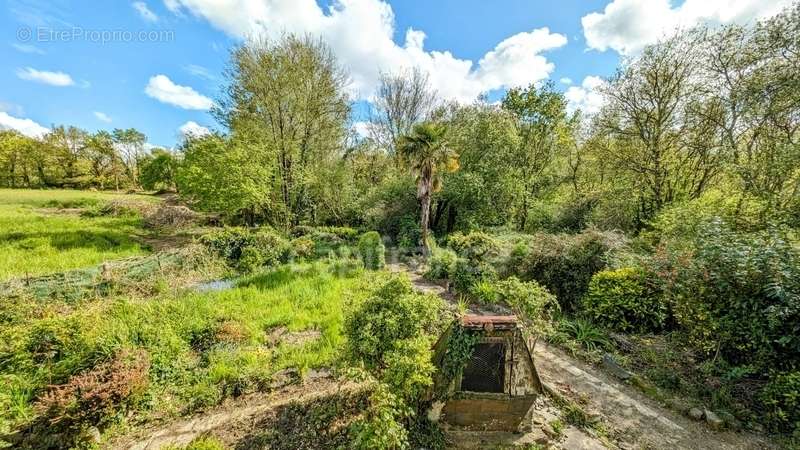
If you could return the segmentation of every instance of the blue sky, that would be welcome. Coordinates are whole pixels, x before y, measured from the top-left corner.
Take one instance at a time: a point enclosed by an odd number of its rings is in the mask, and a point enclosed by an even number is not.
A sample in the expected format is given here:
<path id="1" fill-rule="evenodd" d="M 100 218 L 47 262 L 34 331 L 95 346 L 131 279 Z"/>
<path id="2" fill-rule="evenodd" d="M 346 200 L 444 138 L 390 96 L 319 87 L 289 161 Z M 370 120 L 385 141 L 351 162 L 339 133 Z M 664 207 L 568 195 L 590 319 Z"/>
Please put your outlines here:
<path id="1" fill-rule="evenodd" d="M 436 88 L 446 97 L 467 102 L 479 92 L 490 91 L 497 96 L 510 86 L 551 79 L 568 94 L 572 107 L 593 111 L 602 101 L 592 90 L 614 71 L 623 55 L 633 55 L 644 45 L 657 39 L 663 31 L 704 21 L 714 23 L 746 22 L 778 12 L 789 0 L 742 0 L 733 8 L 721 0 L 567 0 L 556 3 L 530 0 L 486 1 L 471 0 L 403 1 L 363 0 L 148 0 L 138 1 L 0 0 L 0 126 L 34 134 L 57 124 L 76 125 L 89 130 L 135 127 L 146 134 L 153 145 L 172 146 L 181 138 L 180 128 L 217 127 L 207 108 L 217 96 L 230 47 L 256 33 L 274 37 L 284 31 L 318 34 L 329 43 L 353 77 L 353 95 L 362 112 L 380 71 L 395 71 L 415 65 L 429 72 Z"/>

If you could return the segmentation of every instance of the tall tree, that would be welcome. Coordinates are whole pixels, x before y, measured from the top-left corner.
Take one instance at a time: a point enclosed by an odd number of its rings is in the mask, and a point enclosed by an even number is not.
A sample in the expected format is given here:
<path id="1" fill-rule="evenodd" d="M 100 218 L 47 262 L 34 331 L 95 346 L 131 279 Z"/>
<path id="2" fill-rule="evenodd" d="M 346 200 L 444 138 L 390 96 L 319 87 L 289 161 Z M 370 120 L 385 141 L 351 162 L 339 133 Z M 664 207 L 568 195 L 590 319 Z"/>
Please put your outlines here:
<path id="1" fill-rule="evenodd" d="M 563 95 L 555 90 L 551 82 L 539 87 L 532 85 L 526 88 L 513 88 L 508 91 L 502 102 L 503 108 L 514 115 L 518 138 L 517 147 L 512 157 L 519 173 L 519 179 L 523 186 L 521 204 L 518 209 L 517 225 L 520 230 L 526 230 L 529 206 L 543 185 L 543 175 L 550 166 L 559 151 L 566 151 L 565 139 L 569 138 L 572 125 L 566 110 L 566 101 Z"/>
<path id="2" fill-rule="evenodd" d="M 436 94 L 430 84 L 428 74 L 416 67 L 415 68 L 397 73 L 381 73 L 379 86 L 375 95 L 374 108 L 370 117 L 369 130 L 370 136 L 391 154 L 395 154 L 395 146 L 400 136 L 410 133 L 414 125 L 426 119 L 435 108 L 437 103 Z"/>
<path id="3" fill-rule="evenodd" d="M 273 175 L 262 182 L 268 187 L 270 201 L 263 207 L 270 209 L 270 216 L 279 217 L 276 224 L 288 228 L 313 215 L 313 201 L 309 187 L 314 177 L 325 177 L 320 171 L 333 154 L 341 153 L 346 136 L 350 105 L 346 90 L 348 76 L 337 62 L 331 49 L 319 39 L 288 35 L 277 41 L 259 40 L 248 42 L 234 51 L 228 75 L 228 85 L 215 113 L 222 123 L 226 124 L 240 142 L 247 142 L 252 154 L 248 163 L 262 166 Z"/>
<path id="4" fill-rule="evenodd" d="M 446 137 L 446 129 L 443 125 L 429 122 L 416 125 L 410 134 L 400 136 L 397 143 L 398 154 L 407 162 L 414 172 L 417 182 L 417 196 L 420 202 L 421 210 L 420 221 L 422 246 L 424 254 L 428 255 L 428 245 L 429 223 L 432 195 L 441 188 L 441 175 L 443 171 L 454 171 L 458 169 L 458 155 L 448 144 Z"/>
<path id="5" fill-rule="evenodd" d="M 145 145 L 148 139 L 144 134 L 133 128 L 127 129 L 113 129 L 112 136 L 115 147 L 121 158 L 128 178 L 130 182 L 133 186 L 137 186 L 139 178 L 139 163 L 145 152 Z"/>

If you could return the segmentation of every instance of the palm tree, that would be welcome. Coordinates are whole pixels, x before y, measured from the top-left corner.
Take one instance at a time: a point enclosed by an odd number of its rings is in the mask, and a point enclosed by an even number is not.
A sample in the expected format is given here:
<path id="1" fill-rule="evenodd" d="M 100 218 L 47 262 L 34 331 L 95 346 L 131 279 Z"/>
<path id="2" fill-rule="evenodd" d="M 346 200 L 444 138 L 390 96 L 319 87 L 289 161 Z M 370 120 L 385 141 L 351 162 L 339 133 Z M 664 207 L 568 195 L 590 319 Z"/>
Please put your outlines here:
<path id="1" fill-rule="evenodd" d="M 447 145 L 446 134 L 446 129 L 443 125 L 429 122 L 416 124 L 411 133 L 401 136 L 397 143 L 397 152 L 410 166 L 416 175 L 417 185 L 417 196 L 420 201 L 421 209 L 421 235 L 423 254 L 428 255 L 428 229 L 432 194 L 441 188 L 441 171 L 447 171 L 451 172 L 458 169 L 458 154 Z"/>

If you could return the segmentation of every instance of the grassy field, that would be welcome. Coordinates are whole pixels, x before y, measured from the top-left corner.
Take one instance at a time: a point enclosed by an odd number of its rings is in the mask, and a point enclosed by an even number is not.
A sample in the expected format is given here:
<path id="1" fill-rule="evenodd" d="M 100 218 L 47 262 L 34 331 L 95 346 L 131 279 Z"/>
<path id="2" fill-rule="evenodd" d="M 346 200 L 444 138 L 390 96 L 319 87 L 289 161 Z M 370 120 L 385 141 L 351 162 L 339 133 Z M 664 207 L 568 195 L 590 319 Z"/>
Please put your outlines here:
<path id="1" fill-rule="evenodd" d="M 0 429 L 9 430 L 39 417 L 45 410 L 36 406 L 51 385 L 70 383 L 72 376 L 126 351 L 144 352 L 148 366 L 141 375 L 148 380 L 147 388 L 129 408 L 136 410 L 136 421 L 183 414 L 218 403 L 228 397 L 266 389 L 280 370 L 290 368 L 302 374 L 306 369 L 333 365 L 343 341 L 342 326 L 344 312 L 350 303 L 366 296 L 375 274 L 358 270 L 346 276 L 333 273 L 325 262 L 283 266 L 275 271 L 254 275 L 241 280 L 233 289 L 216 292 L 177 291 L 147 299 L 120 298 L 87 302 L 79 308 L 53 308 L 40 315 L 6 327 L 0 333 L 0 409 Z M 116 381 L 124 378 L 125 370 L 118 370 Z M 281 337 L 276 343 L 272 338 L 277 331 Z M 113 391 L 113 386 L 104 386 L 104 392 Z"/>
<path id="2" fill-rule="evenodd" d="M 147 253 L 134 236 L 142 232 L 141 219 L 132 216 L 124 217 L 82 217 L 76 209 L 94 206 L 117 199 L 133 199 L 139 201 L 158 201 L 155 197 L 95 192 L 58 190 L 22 190 L 0 189 L 0 280 L 23 276 L 30 276 L 89 266 L 107 260 Z"/>

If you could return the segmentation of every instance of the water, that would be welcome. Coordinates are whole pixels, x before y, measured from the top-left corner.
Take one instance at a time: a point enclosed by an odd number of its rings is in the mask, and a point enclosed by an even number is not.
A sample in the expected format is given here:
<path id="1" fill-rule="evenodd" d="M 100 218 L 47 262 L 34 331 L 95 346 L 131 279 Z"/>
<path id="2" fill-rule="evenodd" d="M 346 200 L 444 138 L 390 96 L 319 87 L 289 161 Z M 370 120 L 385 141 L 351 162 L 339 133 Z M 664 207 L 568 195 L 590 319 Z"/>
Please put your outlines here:
<path id="1" fill-rule="evenodd" d="M 194 286 L 194 290 L 198 292 L 215 292 L 227 290 L 232 288 L 236 285 L 234 280 L 213 280 L 211 281 L 203 282 L 198 284 Z"/>

